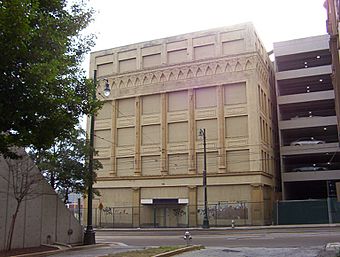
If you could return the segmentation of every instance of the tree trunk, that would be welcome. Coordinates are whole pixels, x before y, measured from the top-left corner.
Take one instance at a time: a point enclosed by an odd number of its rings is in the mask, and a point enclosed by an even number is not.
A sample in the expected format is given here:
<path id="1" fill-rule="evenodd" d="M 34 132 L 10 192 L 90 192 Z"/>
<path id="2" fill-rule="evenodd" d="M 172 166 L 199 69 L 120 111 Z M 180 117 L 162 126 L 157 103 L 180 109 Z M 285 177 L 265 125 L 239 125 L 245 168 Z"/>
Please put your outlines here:
<path id="1" fill-rule="evenodd" d="M 66 188 L 64 200 L 64 204 L 67 204 L 69 199 L 69 192 L 68 188 Z"/>
<path id="2" fill-rule="evenodd" d="M 12 240 L 15 226 L 17 215 L 18 214 L 21 203 L 21 201 L 17 201 L 17 204 L 15 212 L 12 216 L 12 219 L 11 223 L 7 240 L 7 244 L 6 249 L 7 251 L 11 250 L 12 244 Z"/>
<path id="3" fill-rule="evenodd" d="M 55 174 L 54 176 L 54 171 L 51 172 L 50 183 L 51 187 L 55 190 L 55 176 L 54 178 Z"/>

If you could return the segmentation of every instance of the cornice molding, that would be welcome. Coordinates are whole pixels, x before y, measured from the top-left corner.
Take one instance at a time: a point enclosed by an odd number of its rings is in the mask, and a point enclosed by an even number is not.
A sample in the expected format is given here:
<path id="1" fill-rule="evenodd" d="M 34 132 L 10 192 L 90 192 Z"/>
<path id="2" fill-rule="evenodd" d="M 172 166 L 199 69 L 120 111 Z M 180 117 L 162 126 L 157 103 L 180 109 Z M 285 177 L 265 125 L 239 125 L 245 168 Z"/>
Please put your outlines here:
<path id="1" fill-rule="evenodd" d="M 257 69 L 267 80 L 268 75 L 263 64 L 260 60 L 260 56 L 256 54 L 256 51 L 245 55 L 232 57 L 215 59 L 206 61 L 194 62 L 163 67 L 151 70 L 150 69 L 141 71 L 119 74 L 109 77 L 109 81 L 111 85 L 112 90 L 119 89 L 133 88 L 153 85 L 154 84 L 165 83 L 171 81 L 178 81 L 215 75 L 223 73 L 228 73 L 246 71 Z"/>

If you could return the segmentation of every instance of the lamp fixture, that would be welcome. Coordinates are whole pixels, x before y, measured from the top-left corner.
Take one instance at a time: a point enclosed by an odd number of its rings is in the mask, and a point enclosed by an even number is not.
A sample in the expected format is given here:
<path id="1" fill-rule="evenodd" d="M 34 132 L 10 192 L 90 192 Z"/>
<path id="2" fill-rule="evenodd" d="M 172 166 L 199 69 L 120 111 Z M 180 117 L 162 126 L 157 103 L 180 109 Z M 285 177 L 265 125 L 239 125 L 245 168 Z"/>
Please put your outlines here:
<path id="1" fill-rule="evenodd" d="M 104 94 L 107 98 L 109 96 L 111 92 L 110 87 L 110 83 L 109 85 L 108 79 L 104 78 L 106 79 L 102 79 L 105 81 L 105 87 L 103 91 L 104 91 Z"/>

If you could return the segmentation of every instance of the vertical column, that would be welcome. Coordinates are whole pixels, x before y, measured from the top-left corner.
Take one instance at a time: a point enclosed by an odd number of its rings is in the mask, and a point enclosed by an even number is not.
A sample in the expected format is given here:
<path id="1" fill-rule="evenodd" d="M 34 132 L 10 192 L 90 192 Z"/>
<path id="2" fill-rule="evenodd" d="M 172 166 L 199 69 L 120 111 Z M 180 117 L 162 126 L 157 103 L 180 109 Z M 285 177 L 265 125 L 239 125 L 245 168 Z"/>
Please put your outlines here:
<path id="1" fill-rule="evenodd" d="M 251 224 L 254 225 L 264 225 L 264 198 L 263 185 L 261 184 L 251 184 L 251 203 L 252 205 L 250 209 L 251 209 L 251 220 L 252 220 Z"/>
<path id="2" fill-rule="evenodd" d="M 218 125 L 218 173 L 225 173 L 226 171 L 226 167 L 225 165 L 226 161 L 225 140 L 225 132 L 224 103 L 224 96 L 223 87 L 224 86 L 221 85 L 217 86 L 217 105 L 218 121 L 217 119 Z"/>
<path id="3" fill-rule="evenodd" d="M 167 62 L 167 47 L 166 43 L 163 43 L 161 49 L 161 62 L 162 64 L 166 64 Z"/>
<path id="4" fill-rule="evenodd" d="M 166 93 L 162 93 L 161 96 L 161 174 L 163 175 L 168 175 L 167 162 L 167 115 L 168 104 L 167 101 L 167 97 Z"/>
<path id="5" fill-rule="evenodd" d="M 132 222 L 133 227 L 140 227 L 140 197 L 141 191 L 139 187 L 136 187 L 132 188 L 132 201 L 133 209 L 132 214 L 133 212 Z"/>
<path id="6" fill-rule="evenodd" d="M 189 220 L 189 227 L 193 227 L 197 226 L 197 187 L 195 186 L 189 186 L 188 189 L 189 202 L 189 206 L 188 210 L 189 210 L 188 216 Z"/>
<path id="7" fill-rule="evenodd" d="M 118 56 L 118 52 L 116 53 L 114 53 L 113 62 L 113 71 L 114 73 L 118 73 L 119 71 L 119 63 Z"/>
<path id="8" fill-rule="evenodd" d="M 136 53 L 136 66 L 137 70 L 139 70 L 143 67 L 142 62 L 143 60 L 141 54 L 141 49 L 142 48 L 138 47 Z"/>
<path id="9" fill-rule="evenodd" d="M 193 49 L 194 51 L 193 46 L 193 40 L 194 39 L 190 38 L 188 39 L 187 40 L 187 53 L 188 61 L 192 61 L 194 58 Z"/>
<path id="10" fill-rule="evenodd" d="M 112 100 L 112 107 L 111 126 L 111 140 L 112 138 L 111 147 L 111 171 L 110 175 L 116 176 L 116 151 L 117 127 L 117 123 L 116 125 L 117 119 L 117 102 L 116 100 Z"/>
<path id="11" fill-rule="evenodd" d="M 135 175 L 140 176 L 141 174 L 141 151 L 140 153 L 141 147 L 141 109 L 140 96 L 137 96 L 135 99 L 135 106 L 136 104 L 135 113 L 135 138 Z"/>
<path id="12" fill-rule="evenodd" d="M 188 93 L 188 101 L 189 101 L 188 105 L 189 113 L 188 122 L 188 126 L 189 152 L 189 174 L 196 174 L 196 166 L 195 145 L 196 138 L 195 121 L 195 99 L 194 90 L 189 88 Z"/>
<path id="13" fill-rule="evenodd" d="M 221 35 L 222 34 L 218 33 L 216 35 L 216 40 L 215 44 L 216 44 L 215 50 L 216 48 L 215 57 L 223 56 L 222 55 L 222 46 L 221 39 Z"/>

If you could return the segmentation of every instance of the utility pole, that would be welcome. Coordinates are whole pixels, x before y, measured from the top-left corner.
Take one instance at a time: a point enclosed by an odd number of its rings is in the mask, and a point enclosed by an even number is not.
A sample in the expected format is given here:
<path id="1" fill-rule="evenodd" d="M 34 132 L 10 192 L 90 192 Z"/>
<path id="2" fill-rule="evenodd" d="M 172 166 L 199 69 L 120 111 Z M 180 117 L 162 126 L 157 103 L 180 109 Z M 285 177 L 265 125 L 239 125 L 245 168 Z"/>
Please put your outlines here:
<path id="1" fill-rule="evenodd" d="M 203 180 L 204 198 L 204 212 L 203 223 L 202 228 L 207 229 L 210 227 L 209 224 L 208 214 L 207 199 L 207 173 L 206 175 L 207 170 L 206 151 L 206 130 L 204 129 L 200 129 L 199 131 L 199 135 L 203 137 L 203 142 L 204 156 L 203 175 Z"/>

